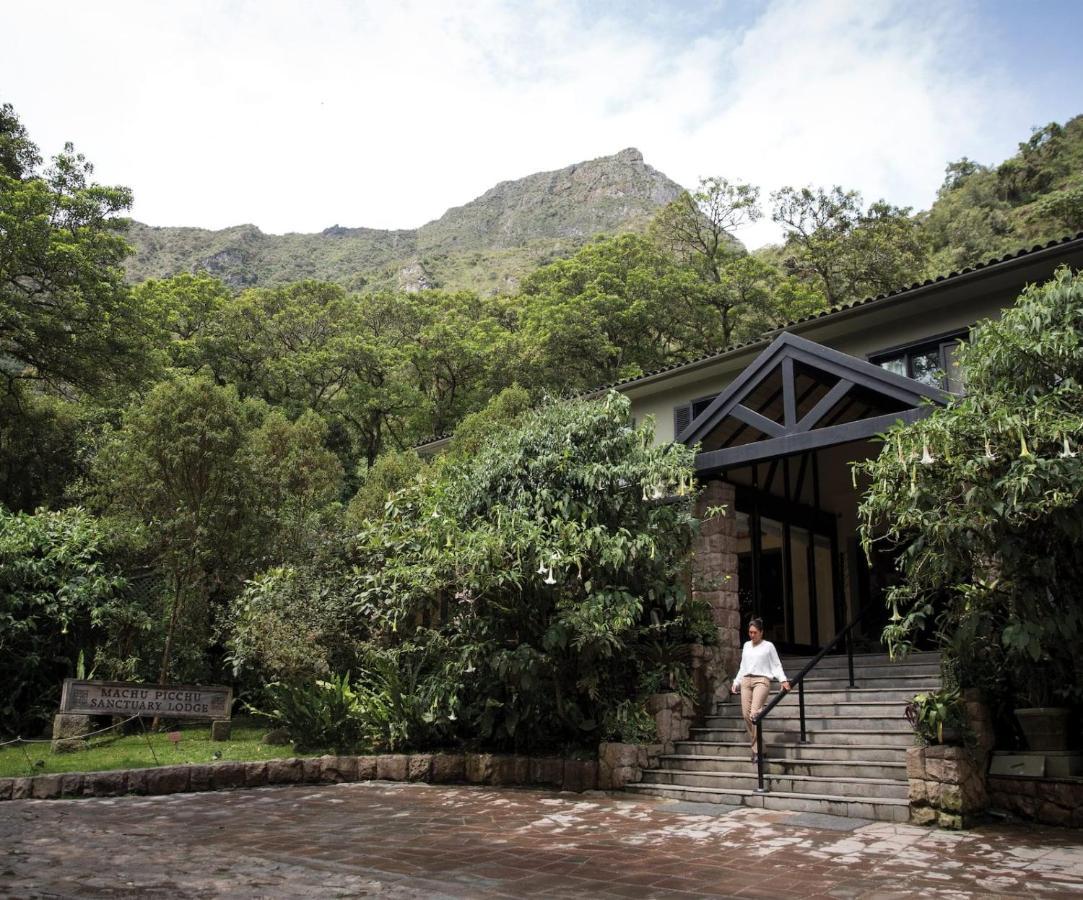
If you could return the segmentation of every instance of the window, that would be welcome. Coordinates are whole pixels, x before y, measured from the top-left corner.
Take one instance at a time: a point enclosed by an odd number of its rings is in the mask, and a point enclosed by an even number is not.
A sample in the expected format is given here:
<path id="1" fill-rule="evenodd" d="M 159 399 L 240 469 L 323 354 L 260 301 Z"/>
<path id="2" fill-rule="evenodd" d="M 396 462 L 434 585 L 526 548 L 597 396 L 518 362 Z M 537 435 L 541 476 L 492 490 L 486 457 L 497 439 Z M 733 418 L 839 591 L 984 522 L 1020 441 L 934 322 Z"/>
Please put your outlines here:
<path id="1" fill-rule="evenodd" d="M 705 397 L 674 407 L 674 439 L 678 436 L 693 420 L 706 410 L 718 394 Z"/>
<path id="2" fill-rule="evenodd" d="M 956 359 L 959 344 L 967 338 L 967 331 L 962 331 L 939 337 L 923 343 L 893 349 L 869 356 L 869 361 L 890 372 L 911 378 L 924 384 L 960 394 L 965 392 L 964 377 Z"/>

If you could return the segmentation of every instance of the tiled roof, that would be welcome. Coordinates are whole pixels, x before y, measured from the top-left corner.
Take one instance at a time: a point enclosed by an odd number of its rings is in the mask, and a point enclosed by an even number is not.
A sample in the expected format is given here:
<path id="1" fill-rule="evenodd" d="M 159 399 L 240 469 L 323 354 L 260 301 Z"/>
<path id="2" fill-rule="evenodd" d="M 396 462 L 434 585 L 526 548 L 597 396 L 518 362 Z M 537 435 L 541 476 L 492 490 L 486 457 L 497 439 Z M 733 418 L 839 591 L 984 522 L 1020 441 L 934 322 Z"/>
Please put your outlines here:
<path id="1" fill-rule="evenodd" d="M 765 343 L 768 336 L 848 310 L 898 297 L 907 293 L 960 278 L 982 270 L 1030 256 L 1054 248 L 1079 242 L 1083 250 L 1083 231 L 1079 233 L 987 260 L 951 273 L 911 284 L 907 287 L 846 303 L 838 304 L 814 314 L 779 325 L 763 333 L 757 338 L 731 345 L 723 349 L 695 359 L 669 365 L 643 374 L 634 378 L 601 385 L 586 391 L 581 395 L 594 394 L 605 390 L 629 387 L 641 381 L 673 371 L 709 362 L 743 349 Z"/>

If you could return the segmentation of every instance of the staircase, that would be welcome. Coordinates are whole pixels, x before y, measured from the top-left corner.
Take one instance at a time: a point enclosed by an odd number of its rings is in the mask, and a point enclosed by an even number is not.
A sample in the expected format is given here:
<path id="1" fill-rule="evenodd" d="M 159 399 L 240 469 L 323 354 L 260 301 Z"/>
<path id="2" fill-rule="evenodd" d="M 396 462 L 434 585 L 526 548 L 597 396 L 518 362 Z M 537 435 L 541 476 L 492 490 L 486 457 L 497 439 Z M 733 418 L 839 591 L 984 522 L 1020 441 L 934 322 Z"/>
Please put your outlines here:
<path id="1" fill-rule="evenodd" d="M 938 653 L 913 653 L 904 661 L 891 663 L 885 654 L 854 654 L 855 688 L 850 688 L 846 655 L 825 657 L 805 677 L 806 743 L 800 741 L 799 703 L 796 688 L 774 708 L 764 722 L 765 793 L 756 793 L 757 775 L 740 709 L 739 694 L 718 703 L 701 728 L 693 728 L 689 740 L 676 743 L 673 754 L 660 756 L 657 768 L 644 770 L 642 782 L 626 786 L 628 791 L 683 800 L 827 814 L 905 823 L 909 814 L 905 751 L 915 743 L 912 729 L 904 714 L 905 704 L 915 693 L 940 688 L 940 665 Z M 786 672 L 796 675 L 810 659 L 784 658 Z"/>

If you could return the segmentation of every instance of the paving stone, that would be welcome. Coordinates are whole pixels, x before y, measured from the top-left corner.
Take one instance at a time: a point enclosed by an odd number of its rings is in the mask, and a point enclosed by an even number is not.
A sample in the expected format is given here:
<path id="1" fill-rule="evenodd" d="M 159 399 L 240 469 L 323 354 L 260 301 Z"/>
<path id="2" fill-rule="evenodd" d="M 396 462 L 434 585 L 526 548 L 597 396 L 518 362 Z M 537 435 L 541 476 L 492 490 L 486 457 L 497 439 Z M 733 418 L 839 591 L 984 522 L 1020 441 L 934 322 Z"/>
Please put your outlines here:
<path id="1" fill-rule="evenodd" d="M 380 780 L 393 781 L 406 781 L 408 773 L 408 757 L 403 754 L 384 754 L 376 757 L 376 778 Z"/>
<path id="2" fill-rule="evenodd" d="M 317 757 L 309 757 L 302 760 L 302 779 L 304 783 L 318 783 L 321 779 L 321 759 Z"/>
<path id="3" fill-rule="evenodd" d="M 271 784 L 278 784 L 297 783 L 302 780 L 303 772 L 302 760 L 297 758 L 269 760 L 266 765 L 266 774 L 267 782 Z"/>
<path id="4" fill-rule="evenodd" d="M 529 779 L 531 784 L 549 786 L 559 788 L 563 783 L 564 759 L 559 757 L 532 757 L 530 761 Z"/>
<path id="5" fill-rule="evenodd" d="M 339 783 L 356 781 L 358 768 L 357 763 L 357 758 L 352 756 L 324 756 L 319 758 L 321 763 L 321 781 L 327 783 Z"/>
<path id="6" fill-rule="evenodd" d="M 35 799 L 53 799 L 61 796 L 61 792 L 63 775 L 53 774 L 50 775 L 40 775 L 33 778 L 32 795 Z"/>
<path id="7" fill-rule="evenodd" d="M 407 780 L 413 782 L 425 782 L 430 781 L 432 765 L 432 756 L 427 754 L 413 754 L 408 757 L 407 764 Z"/>
<path id="8" fill-rule="evenodd" d="M 61 796 L 66 797 L 77 797 L 82 796 L 84 789 L 84 783 L 85 777 L 83 773 L 76 772 L 74 773 L 66 773 L 62 776 L 61 785 Z"/>
<path id="9" fill-rule="evenodd" d="M 585 798 L 552 791 L 379 782 L 344 785 L 288 785 L 273 791 L 230 791 L 53 803 L 11 801 L 0 816 L 0 845 L 6 853 L 1 892 L 6 896 L 72 897 L 79 896 L 248 897 L 377 896 L 393 898 L 622 897 L 900 897 L 1079 896 L 1083 891 L 1083 848 L 1076 833 L 1065 829 L 984 825 L 960 833 L 737 807 L 719 815 L 718 807 L 597 794 Z"/>
<path id="10" fill-rule="evenodd" d="M 122 769 L 117 772 L 87 772 L 82 784 L 82 793 L 89 797 L 115 797 L 128 792 L 128 772 Z"/>
<path id="11" fill-rule="evenodd" d="M 13 784 L 14 786 L 14 778 L 0 778 L 0 801 L 3 801 L 11 799 Z"/>
<path id="12" fill-rule="evenodd" d="M 153 795 L 171 794 L 187 791 L 189 782 L 189 767 L 184 765 L 166 766 L 154 769 L 145 770 L 146 793 Z"/>
<path id="13" fill-rule="evenodd" d="M 189 790 L 193 792 L 207 791 L 212 789 L 212 765 L 208 764 L 196 764 L 189 766 Z"/>
<path id="14" fill-rule="evenodd" d="M 12 791 L 11 796 L 13 800 L 26 799 L 32 797 L 33 787 L 33 778 L 26 777 L 12 779 Z"/>
<path id="15" fill-rule="evenodd" d="M 377 775 L 377 756 L 364 755 L 356 757 L 356 767 L 357 765 L 356 778 L 359 781 L 368 781 L 376 779 Z"/>
<path id="16" fill-rule="evenodd" d="M 267 785 L 269 783 L 268 774 L 268 763 L 264 761 L 251 761 L 244 763 L 245 771 L 245 787 L 258 787 Z"/>
<path id="17" fill-rule="evenodd" d="M 211 768 L 211 782 L 213 790 L 234 789 L 244 787 L 245 783 L 245 763 L 237 762 L 216 763 Z"/>
<path id="18" fill-rule="evenodd" d="M 476 753 L 466 753 L 465 758 L 465 773 L 467 782 L 475 784 L 485 784 L 490 783 L 492 776 L 492 754 Z"/>
<path id="19" fill-rule="evenodd" d="M 431 779 L 433 783 L 457 783 L 465 780 L 465 755 L 460 753 L 437 753 L 432 756 L 432 772 Z"/>

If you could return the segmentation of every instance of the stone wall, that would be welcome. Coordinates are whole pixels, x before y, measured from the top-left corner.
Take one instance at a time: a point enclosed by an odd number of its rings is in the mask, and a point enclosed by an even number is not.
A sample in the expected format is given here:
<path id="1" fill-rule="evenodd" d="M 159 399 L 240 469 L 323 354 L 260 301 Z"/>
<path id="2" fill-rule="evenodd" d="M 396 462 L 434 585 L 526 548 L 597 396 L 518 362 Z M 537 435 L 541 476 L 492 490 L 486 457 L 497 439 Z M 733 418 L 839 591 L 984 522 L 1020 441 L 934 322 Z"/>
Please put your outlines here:
<path id="1" fill-rule="evenodd" d="M 1021 776 L 991 775 L 988 780 L 989 804 L 991 809 L 1013 814 L 1024 819 L 1052 825 L 1078 827 L 1083 827 L 1083 778 L 1030 778 Z"/>
<path id="2" fill-rule="evenodd" d="M 985 782 L 985 763 L 980 754 L 961 746 L 932 745 L 927 747 L 914 747 L 907 750 L 907 773 L 909 784 L 910 820 L 913 824 L 930 825 L 953 829 L 970 827 L 986 809 L 988 801 Z"/>
<path id="3" fill-rule="evenodd" d="M 324 784 L 375 780 L 506 785 L 531 785 L 580 792 L 598 788 L 598 761 L 479 753 L 435 753 L 431 754 L 390 754 L 375 756 L 329 756 L 242 762 L 225 762 L 103 772 L 53 774 L 19 778 L 0 778 L 0 800 L 73 798 L 87 796 L 102 797 L 129 794 L 152 795 L 265 786 L 275 784 Z"/>
<path id="4" fill-rule="evenodd" d="M 991 713 L 976 690 L 967 690 L 963 694 L 964 715 L 968 733 L 968 746 L 935 745 L 911 748 L 907 752 L 907 774 L 909 782 L 910 817 L 911 823 L 957 829 L 968 827 L 976 822 L 986 810 L 989 802 L 986 774 L 995 739 Z"/>
<path id="5" fill-rule="evenodd" d="M 737 583 L 736 516 L 734 507 L 735 491 L 733 485 L 715 479 L 706 484 L 697 502 L 696 515 L 701 516 L 708 507 L 726 506 L 725 514 L 703 521 L 694 551 L 692 580 L 693 596 L 709 603 L 717 630 L 720 655 L 718 662 L 723 671 L 736 672 L 739 666 L 741 645 L 740 636 L 741 627 Z"/>

